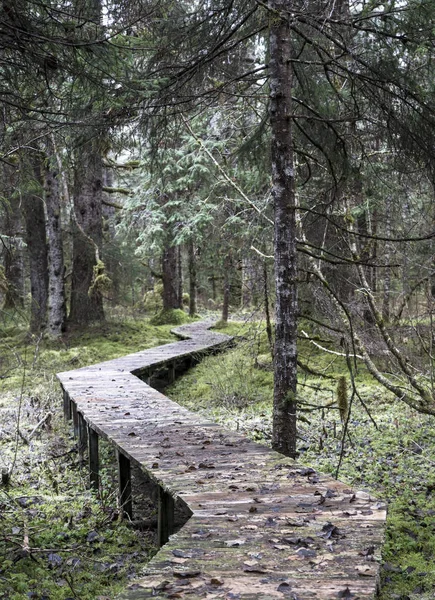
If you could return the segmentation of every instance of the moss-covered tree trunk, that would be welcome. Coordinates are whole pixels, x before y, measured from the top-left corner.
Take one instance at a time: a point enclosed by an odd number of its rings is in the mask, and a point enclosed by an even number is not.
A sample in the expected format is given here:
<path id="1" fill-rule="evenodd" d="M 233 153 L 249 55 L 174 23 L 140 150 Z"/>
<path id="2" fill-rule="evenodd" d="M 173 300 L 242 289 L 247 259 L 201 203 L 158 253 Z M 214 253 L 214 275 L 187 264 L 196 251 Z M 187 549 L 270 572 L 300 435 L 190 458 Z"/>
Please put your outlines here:
<path id="1" fill-rule="evenodd" d="M 273 447 L 284 454 L 294 457 L 296 452 L 297 423 L 296 419 L 297 353 L 297 317 L 298 311 L 296 281 L 296 203 L 294 183 L 294 168 L 292 140 L 292 79 L 290 14 L 292 3 L 285 0 L 269 0 L 270 14 L 270 119 L 272 135 L 272 190 L 274 201 L 274 243 L 276 294 L 276 323 L 274 364 Z"/>

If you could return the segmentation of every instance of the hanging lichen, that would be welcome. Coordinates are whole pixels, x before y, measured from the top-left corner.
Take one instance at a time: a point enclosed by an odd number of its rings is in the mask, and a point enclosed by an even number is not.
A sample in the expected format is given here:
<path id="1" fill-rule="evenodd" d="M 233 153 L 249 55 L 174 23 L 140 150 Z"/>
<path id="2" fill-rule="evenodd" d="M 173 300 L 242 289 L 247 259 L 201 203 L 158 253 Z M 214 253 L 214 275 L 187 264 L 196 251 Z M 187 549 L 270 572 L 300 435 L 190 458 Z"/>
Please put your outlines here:
<path id="1" fill-rule="evenodd" d="M 347 418 L 349 406 L 348 400 L 347 381 L 346 377 L 342 376 L 338 379 L 336 394 L 337 396 L 337 403 L 339 410 L 341 421 L 344 422 Z"/>
<path id="2" fill-rule="evenodd" d="M 93 268 L 93 275 L 91 285 L 88 291 L 88 295 L 92 297 L 98 294 L 102 295 L 109 292 L 112 285 L 112 281 L 106 272 L 106 268 L 104 262 L 99 259 Z"/>

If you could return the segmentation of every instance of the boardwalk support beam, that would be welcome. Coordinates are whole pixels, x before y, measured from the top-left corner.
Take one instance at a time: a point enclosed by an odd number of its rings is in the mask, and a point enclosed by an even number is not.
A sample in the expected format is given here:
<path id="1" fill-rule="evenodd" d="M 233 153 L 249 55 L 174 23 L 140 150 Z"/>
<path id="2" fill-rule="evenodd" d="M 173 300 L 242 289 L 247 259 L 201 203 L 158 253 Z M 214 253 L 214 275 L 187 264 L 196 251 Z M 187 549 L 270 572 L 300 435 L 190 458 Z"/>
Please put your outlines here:
<path id="1" fill-rule="evenodd" d="M 131 470 L 131 461 L 119 451 L 117 452 L 118 466 L 119 499 L 119 504 L 122 511 L 131 520 L 133 515 L 132 504 Z"/>
<path id="2" fill-rule="evenodd" d="M 72 415 L 71 414 L 71 402 L 69 394 L 64 390 L 63 393 L 63 402 L 64 416 L 66 421 L 72 420 L 71 419 Z"/>
<path id="3" fill-rule="evenodd" d="M 158 544 L 160 548 L 163 545 L 168 542 L 170 536 L 174 531 L 174 515 L 175 503 L 173 497 L 168 493 L 163 490 L 163 488 L 159 488 L 158 517 Z"/>
<path id="4" fill-rule="evenodd" d="M 82 413 L 78 413 L 78 446 L 79 456 L 82 460 L 88 444 L 87 425 Z"/>
<path id="5" fill-rule="evenodd" d="M 98 490 L 99 488 L 99 440 L 98 435 L 90 426 L 88 429 L 89 459 L 90 483 L 91 488 Z"/>

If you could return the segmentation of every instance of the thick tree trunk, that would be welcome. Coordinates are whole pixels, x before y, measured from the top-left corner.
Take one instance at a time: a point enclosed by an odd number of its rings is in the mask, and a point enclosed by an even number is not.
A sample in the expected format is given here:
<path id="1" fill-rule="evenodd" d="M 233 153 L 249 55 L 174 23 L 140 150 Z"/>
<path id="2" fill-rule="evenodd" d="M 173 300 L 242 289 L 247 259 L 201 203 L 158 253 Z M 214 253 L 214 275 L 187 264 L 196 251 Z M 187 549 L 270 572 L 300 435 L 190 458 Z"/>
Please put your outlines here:
<path id="1" fill-rule="evenodd" d="M 110 201 L 110 194 L 103 192 L 103 201 L 102 207 L 103 223 L 104 227 L 103 232 L 104 259 L 111 282 L 111 300 L 113 305 L 117 305 L 120 299 L 121 281 L 121 273 L 119 257 L 119 251 L 115 242 L 116 233 L 115 226 L 115 217 L 116 211 L 115 207 L 104 203 L 105 199 Z M 106 168 L 103 171 L 103 186 L 109 188 L 114 187 L 113 170 Z"/>
<path id="2" fill-rule="evenodd" d="M 272 444 L 275 449 L 286 455 L 294 457 L 296 453 L 297 422 L 296 417 L 297 403 L 296 398 L 297 376 L 297 319 L 298 313 L 296 279 L 296 203 L 294 183 L 294 172 L 292 126 L 292 76 L 290 28 L 289 23 L 291 3 L 286 0 L 269 0 L 269 7 L 271 11 L 270 34 L 270 117 L 272 136 L 272 178 L 275 215 L 274 242 L 276 293 L 276 324 L 274 358 L 274 387 L 273 432 Z"/>
<path id="3" fill-rule="evenodd" d="M 169 245 L 163 250 L 162 263 L 163 302 L 163 310 L 168 310 L 181 308 L 179 298 L 178 275 L 177 252 L 177 248 Z"/>
<path id="4" fill-rule="evenodd" d="M 196 257 L 196 251 L 195 246 L 193 240 L 189 240 L 188 251 L 189 284 L 189 317 L 195 317 L 197 310 L 197 280 Z"/>
<path id="5" fill-rule="evenodd" d="M 104 320 L 103 299 L 101 292 L 96 285 L 91 291 L 94 274 L 94 269 L 99 259 L 102 241 L 102 186 L 103 168 L 101 155 L 94 142 L 87 141 L 78 148 L 74 176 L 74 210 L 73 237 L 73 264 L 71 290 L 71 302 L 69 318 L 69 323 L 75 325 L 83 325 Z"/>
<path id="6" fill-rule="evenodd" d="M 44 206 L 43 200 L 38 195 L 23 194 L 22 199 L 22 210 L 24 219 L 26 235 L 26 243 L 28 255 L 30 271 L 31 301 L 30 331 L 36 334 L 45 329 L 47 322 L 48 288 L 48 253 Z M 35 170 L 35 177 L 39 182 L 41 178 L 40 165 L 38 161 Z"/>
<path id="7" fill-rule="evenodd" d="M 61 221 L 61 209 L 59 183 L 54 159 L 50 162 L 49 156 L 44 169 L 45 210 L 48 250 L 48 276 L 49 280 L 48 297 L 48 335 L 53 338 L 60 337 L 65 328 L 66 318 L 66 310 L 64 276 L 64 260 Z"/>

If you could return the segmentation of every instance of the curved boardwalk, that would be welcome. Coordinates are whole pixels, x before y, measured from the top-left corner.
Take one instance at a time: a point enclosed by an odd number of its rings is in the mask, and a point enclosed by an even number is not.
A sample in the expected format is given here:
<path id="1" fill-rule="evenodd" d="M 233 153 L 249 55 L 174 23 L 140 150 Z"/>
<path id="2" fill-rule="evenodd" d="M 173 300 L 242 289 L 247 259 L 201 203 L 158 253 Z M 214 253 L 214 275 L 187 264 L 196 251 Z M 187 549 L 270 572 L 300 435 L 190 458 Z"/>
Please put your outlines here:
<path id="1" fill-rule="evenodd" d="M 120 494 L 125 513 L 131 515 L 130 463 L 134 460 L 159 486 L 159 540 L 163 545 L 141 576 L 120 597 L 125 600 L 136 600 L 154 597 L 167 598 L 251 599 L 288 598 L 295 600 L 316 600 L 375 598 L 386 507 L 366 493 L 354 491 L 344 484 L 317 472 L 188 411 L 140 380 L 163 376 L 170 379 L 203 353 L 221 350 L 231 340 L 227 336 L 209 331 L 210 323 L 200 322 L 177 328 L 174 332 L 187 339 L 88 367 L 59 374 L 64 393 L 64 406 L 67 417 L 72 415 L 82 445 L 89 443 L 91 482 L 98 482 L 98 437 L 105 437 L 118 451 Z M 185 504 L 191 516 L 180 530 L 172 535 L 174 498 Z"/>

